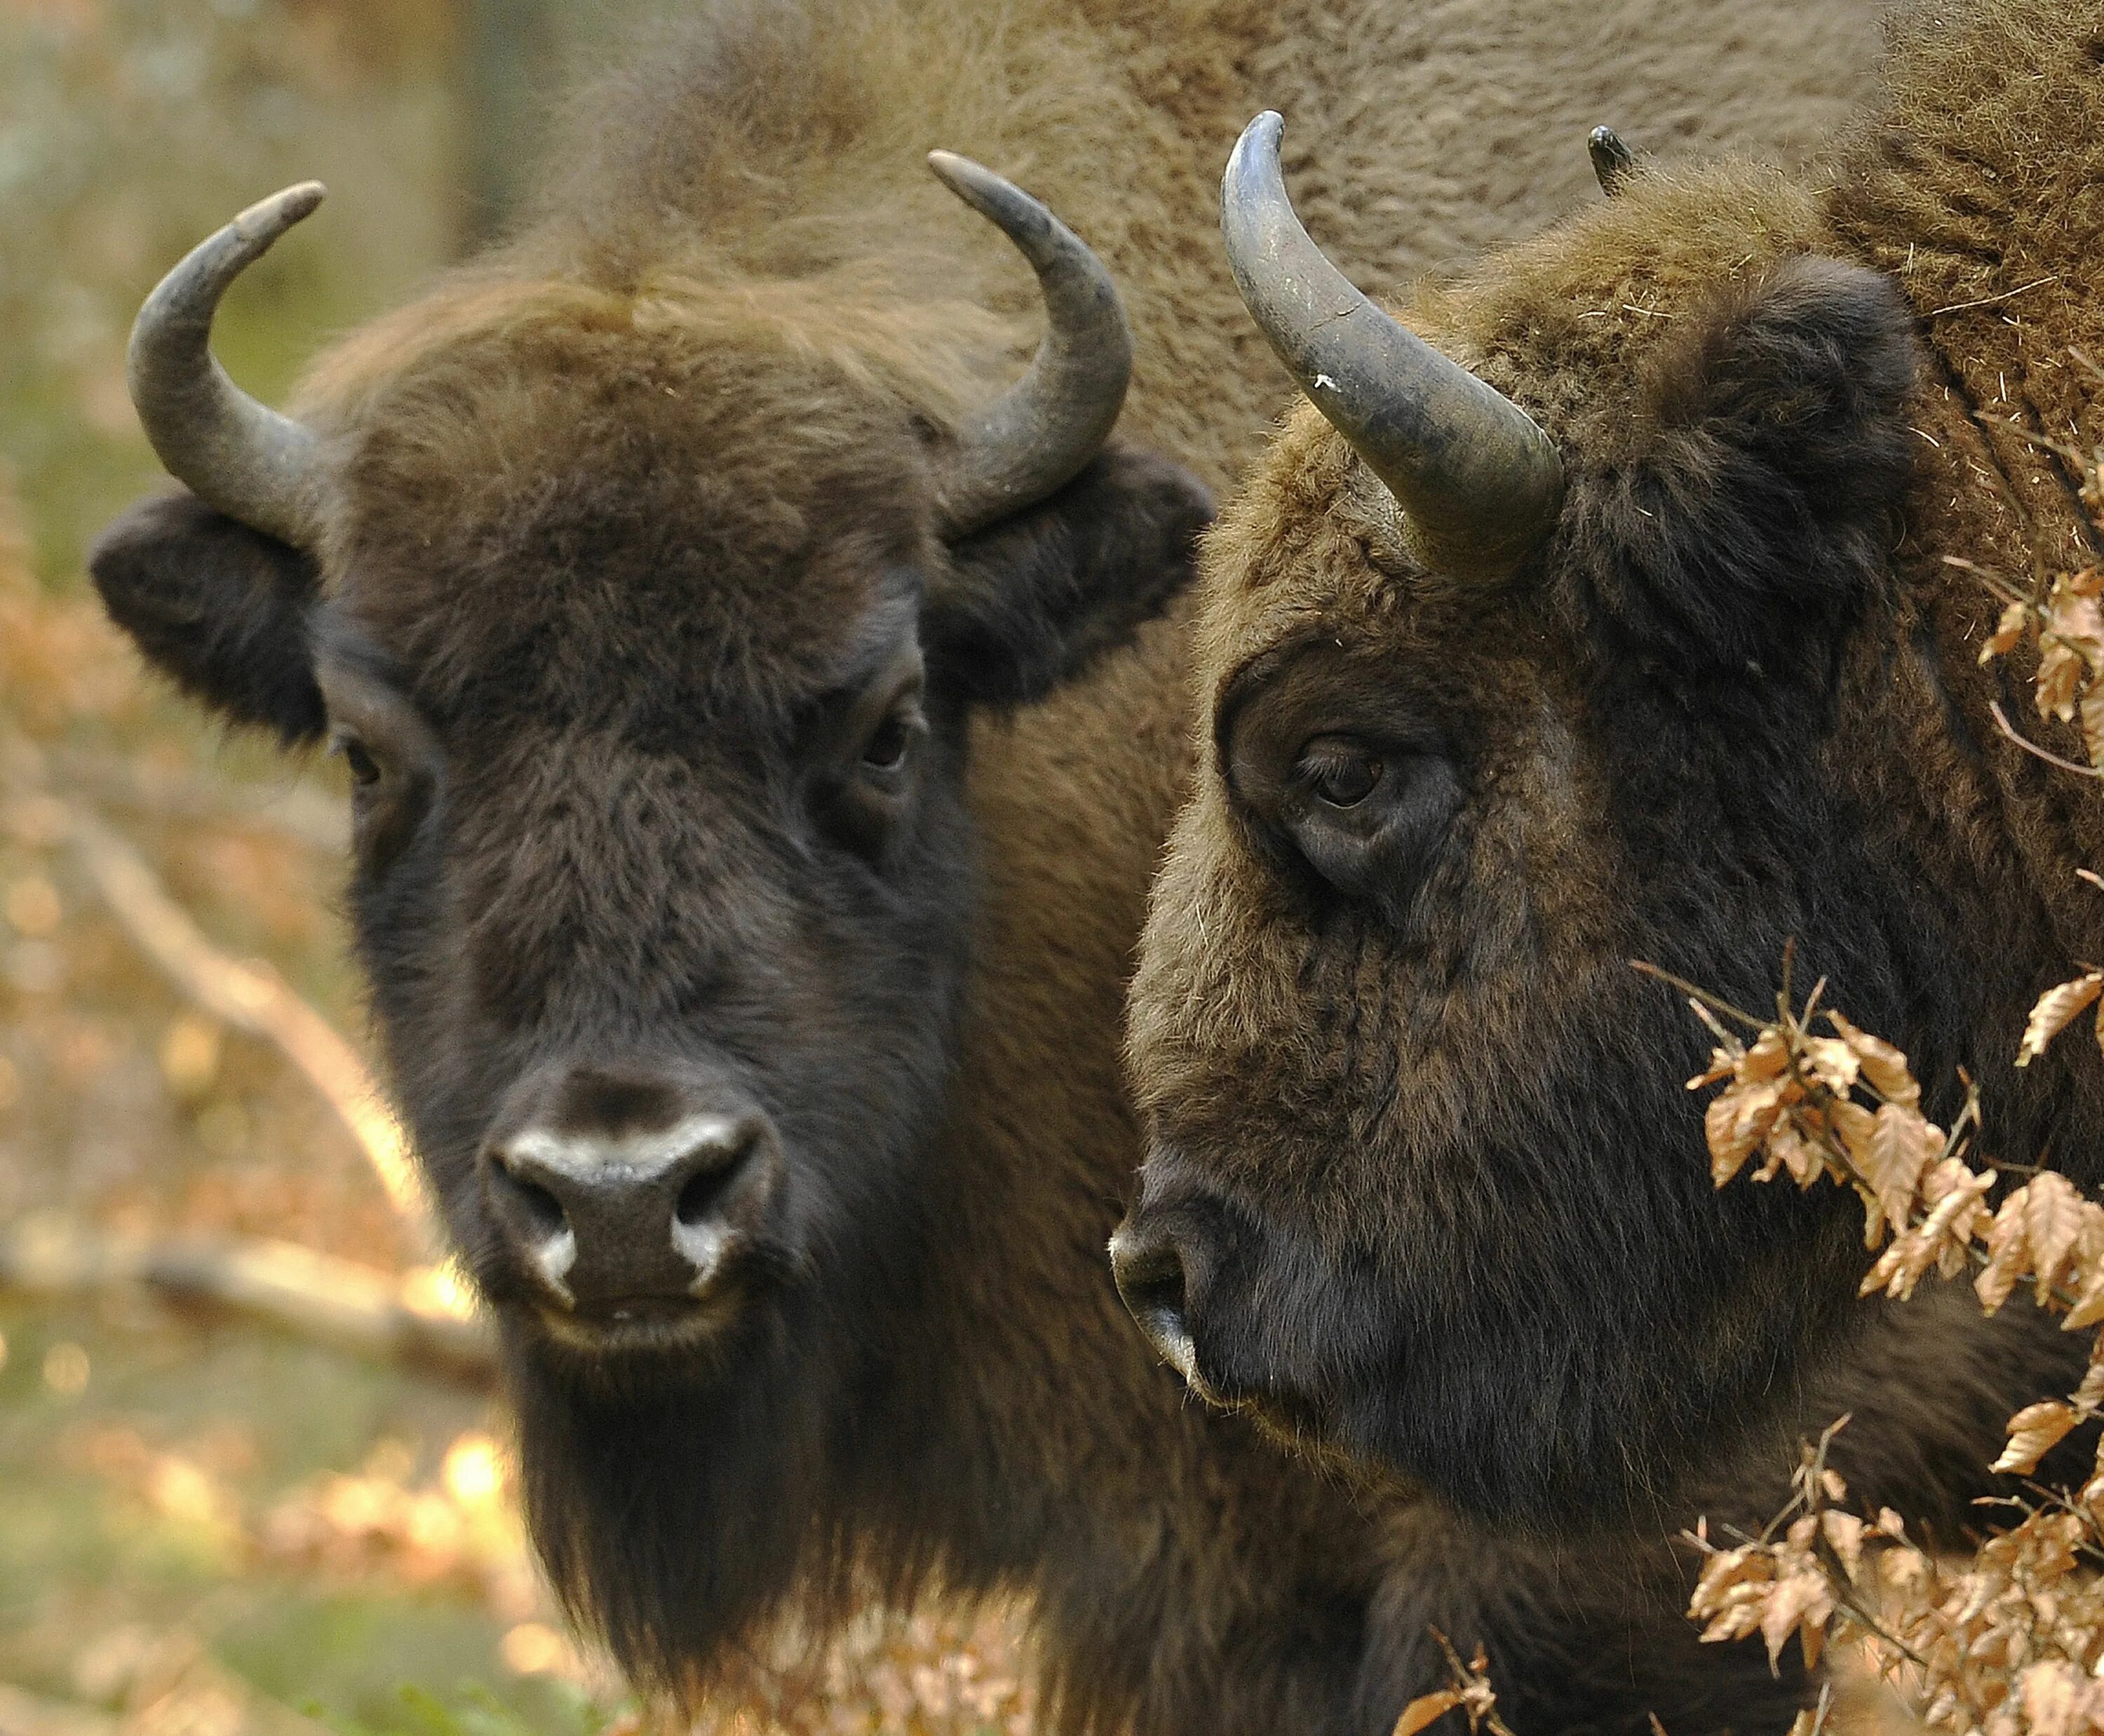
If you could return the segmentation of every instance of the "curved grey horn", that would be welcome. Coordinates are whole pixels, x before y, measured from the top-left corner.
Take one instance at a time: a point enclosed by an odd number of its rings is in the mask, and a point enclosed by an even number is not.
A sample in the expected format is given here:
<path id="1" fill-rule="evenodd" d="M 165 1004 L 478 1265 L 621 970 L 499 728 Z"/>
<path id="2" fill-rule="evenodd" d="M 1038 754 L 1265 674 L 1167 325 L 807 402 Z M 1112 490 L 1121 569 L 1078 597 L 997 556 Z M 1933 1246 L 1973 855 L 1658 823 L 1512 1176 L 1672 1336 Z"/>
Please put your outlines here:
<path id="1" fill-rule="evenodd" d="M 1223 229 L 1230 268 L 1249 311 L 1308 396 L 1396 498 L 1406 542 L 1426 565 L 1462 577 L 1501 577 L 1532 551 L 1551 529 L 1562 496 L 1562 465 L 1552 441 L 1521 408 L 1378 310 L 1322 254 L 1297 219 L 1285 190 L 1278 158 L 1282 118 L 1267 110 L 1246 127 L 1233 153 L 1223 183 Z"/>
<path id="2" fill-rule="evenodd" d="M 990 405 L 972 415 L 961 431 L 961 455 L 943 489 L 947 526 L 953 536 L 977 529 L 1044 498 L 1073 477 L 1099 449 L 1117 420 L 1133 363 L 1131 337 L 1115 285 L 1098 258 L 1040 202 L 971 160 L 939 150 L 929 154 L 929 168 L 955 194 L 1007 234 L 1036 274 L 1049 324 L 1035 357 L 1024 377 Z"/>
<path id="3" fill-rule="evenodd" d="M 218 511 L 298 547 L 311 547 L 320 534 L 323 481 L 316 436 L 309 428 L 256 402 L 234 385 L 209 350 L 212 324 L 221 298 L 236 276 L 323 201 L 323 185 L 310 181 L 286 189 L 250 207 L 186 255 L 148 297 L 132 328 L 127 360 L 127 387 L 149 439 L 168 471 Z"/>

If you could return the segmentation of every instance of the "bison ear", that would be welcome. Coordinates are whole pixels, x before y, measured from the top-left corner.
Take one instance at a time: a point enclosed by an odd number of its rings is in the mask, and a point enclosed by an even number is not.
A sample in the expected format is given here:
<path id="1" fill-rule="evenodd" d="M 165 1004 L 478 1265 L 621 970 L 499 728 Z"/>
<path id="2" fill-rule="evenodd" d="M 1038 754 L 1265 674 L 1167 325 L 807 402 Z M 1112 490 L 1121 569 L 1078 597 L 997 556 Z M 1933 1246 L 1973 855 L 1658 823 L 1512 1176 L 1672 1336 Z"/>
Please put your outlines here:
<path id="1" fill-rule="evenodd" d="M 1029 703 L 1080 673 L 1097 655 L 1123 642 L 1139 624 L 1157 616 L 1192 576 L 1196 535 L 1210 521 L 1214 509 L 1210 494 L 1188 471 L 1154 454 L 1113 445 L 1047 501 L 952 546 L 950 573 L 932 590 L 928 609 L 928 649 L 933 679 L 949 690 L 996 705 Z"/>
<path id="2" fill-rule="evenodd" d="M 1883 567 L 1916 456 L 1904 408 L 1915 382 L 1918 356 L 1911 315 L 1897 286 L 1883 274 L 1829 258 L 1800 256 L 1752 283 L 1734 285 L 1682 319 L 1649 359 L 1641 381 L 1635 454 L 1607 471 L 1605 485 L 1580 511 L 1581 533 L 1599 540 L 1598 570 L 1609 609 L 1660 649 L 1700 663 L 1755 663 L 1795 631 L 1831 623 L 1853 607 Z"/>
<path id="3" fill-rule="evenodd" d="M 149 498 L 132 507 L 105 532 L 89 556 L 90 571 L 111 618 L 135 640 L 147 659 L 187 694 L 234 723 L 272 730 L 288 748 L 317 739 L 326 727 L 325 707 L 314 676 L 310 637 L 311 616 L 319 593 L 319 571 L 312 557 L 219 513 L 186 492 Z"/>

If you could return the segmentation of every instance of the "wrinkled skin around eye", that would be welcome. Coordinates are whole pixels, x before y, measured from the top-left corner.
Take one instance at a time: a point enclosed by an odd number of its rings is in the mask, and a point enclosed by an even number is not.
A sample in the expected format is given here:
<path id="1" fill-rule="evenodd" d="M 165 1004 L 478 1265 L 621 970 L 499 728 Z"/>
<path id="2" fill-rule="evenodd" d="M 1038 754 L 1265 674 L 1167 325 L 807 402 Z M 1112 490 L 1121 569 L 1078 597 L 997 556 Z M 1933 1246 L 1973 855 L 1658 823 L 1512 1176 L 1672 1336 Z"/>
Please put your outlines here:
<path id="1" fill-rule="evenodd" d="M 1332 895 L 1374 900 L 1398 918 L 1406 914 L 1461 803 L 1462 777 L 1442 734 L 1402 691 L 1359 681 L 1326 642 L 1250 674 L 1223 711 L 1220 760 L 1228 794 L 1266 851 L 1305 882 L 1309 875 Z"/>

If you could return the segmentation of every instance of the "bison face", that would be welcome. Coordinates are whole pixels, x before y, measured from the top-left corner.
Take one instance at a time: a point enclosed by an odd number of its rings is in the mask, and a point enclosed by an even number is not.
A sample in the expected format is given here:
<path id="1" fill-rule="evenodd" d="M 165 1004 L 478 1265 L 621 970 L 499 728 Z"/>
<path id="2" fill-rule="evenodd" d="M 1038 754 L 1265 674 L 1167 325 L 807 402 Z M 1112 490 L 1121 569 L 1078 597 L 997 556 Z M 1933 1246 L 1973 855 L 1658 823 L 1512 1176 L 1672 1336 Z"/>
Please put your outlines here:
<path id="1" fill-rule="evenodd" d="M 493 433 L 408 387 L 344 462 L 337 574 L 184 497 L 148 504 L 105 538 L 94 568 L 113 611 L 164 669 L 222 711 L 298 741 L 325 734 L 350 767 L 355 825 L 350 910 L 397 1092 L 458 1248 L 521 1349 L 553 1377 L 594 1390 L 722 1377 L 749 1353 L 816 1323 L 867 1319 L 913 1273 L 917 1162 L 938 1134 L 973 929 L 973 846 L 964 802 L 968 724 L 976 707 L 1038 697 L 1157 609 L 1183 576 L 1206 498 L 1175 466 L 1122 450 L 1103 453 L 1045 502 L 963 538 L 943 539 L 921 436 L 897 413 L 854 401 L 819 368 L 745 380 L 748 401 L 803 403 L 807 420 L 699 451 L 678 409 L 701 385 L 671 363 L 614 353 L 586 385 L 548 391 Z"/>
<path id="2" fill-rule="evenodd" d="M 1187 578 L 1205 493 L 1174 465 L 1113 448 L 1045 501 L 966 537 L 942 538 L 920 432 L 881 404 L 853 418 L 819 377 L 789 382 L 807 417 L 701 453 L 669 413 L 695 382 L 647 370 L 551 395 L 545 447 L 516 417 L 478 452 L 470 417 L 435 429 L 398 404 L 345 462 L 342 539 L 328 571 L 184 497 L 147 503 L 107 534 L 93 565 L 109 608 L 163 670 L 228 716 L 340 750 L 353 781 L 355 853 L 349 905 L 394 1091 L 454 1243 L 503 1328 L 536 1537 L 555 1578 L 638 1672 L 666 1680 L 778 1591 L 842 1475 L 828 1458 L 891 1365 L 919 1297 L 925 1224 L 941 1210 L 926 1171 L 943 1138 L 974 935 L 974 844 L 965 788 L 974 718 L 1045 694 L 1157 609 Z"/>
<path id="3" fill-rule="evenodd" d="M 1560 1526 L 1620 1516 L 1776 1401 L 1778 1375 L 1851 1306 L 1852 1211 L 1834 1193 L 1710 1186 L 1697 1102 L 1681 1087 L 1704 1052 L 1683 1006 L 1629 969 L 1647 958 L 1754 1008 L 1772 1004 L 1785 941 L 1857 1017 L 1902 1035 L 1932 1078 L 1959 1040 L 1934 1006 L 2022 1005 L 2023 984 L 1965 924 L 1892 811 L 1947 801 L 1915 752 L 1941 717 L 1881 725 L 1895 681 L 1925 680 L 1888 571 L 1913 465 L 1911 324 L 1890 283 L 1852 266 L 1774 250 L 1804 216 L 1752 199 L 1764 230 L 1688 239 L 1714 219 L 1690 189 L 1629 194 L 1560 250 L 1544 243 L 1448 308 L 1448 337 L 1553 431 L 1561 469 L 1540 536 L 1513 560 L 1433 562 L 1438 541 L 1398 511 L 1400 462 L 1371 432 L 1381 417 L 1329 401 L 1354 364 L 1302 354 L 1317 408 L 1300 412 L 1207 544 L 1200 681 L 1209 756 L 1157 879 L 1130 1002 L 1128 1060 L 1152 1140 L 1140 1197 L 1112 1247 L 1127 1305 L 1196 1391 L 1376 1471 L 1421 1481 L 1489 1519 Z"/>

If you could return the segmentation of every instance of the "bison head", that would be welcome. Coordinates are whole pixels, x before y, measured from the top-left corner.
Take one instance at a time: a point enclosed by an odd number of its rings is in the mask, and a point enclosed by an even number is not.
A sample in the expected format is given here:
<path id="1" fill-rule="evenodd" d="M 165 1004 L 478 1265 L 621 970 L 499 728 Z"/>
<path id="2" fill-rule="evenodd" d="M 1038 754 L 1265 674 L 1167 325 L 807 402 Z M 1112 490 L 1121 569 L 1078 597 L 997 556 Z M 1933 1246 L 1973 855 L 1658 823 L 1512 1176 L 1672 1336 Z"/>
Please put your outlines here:
<path id="1" fill-rule="evenodd" d="M 246 214 L 179 266 L 141 314 L 131 361 L 134 395 L 163 460 L 194 491 L 144 504 L 105 536 L 92 568 L 110 611 L 161 670 L 225 717 L 341 752 L 354 783 L 355 858 L 349 904 L 394 1088 L 453 1243 L 501 1323 L 519 1399 L 536 1525 L 559 1582 L 646 1671 L 700 1653 L 784 1573 L 811 1527 L 810 1485 L 917 1274 L 921 1165 L 941 1132 L 973 929 L 974 853 L 964 788 L 971 716 L 1043 694 L 1161 606 L 1210 509 L 1197 483 L 1166 462 L 1103 446 L 1124 391 L 1130 349 L 1116 296 L 1095 258 L 1034 201 L 970 163 L 939 157 L 938 172 L 1013 238 L 1039 274 L 1050 328 L 1030 373 L 989 408 L 970 398 L 1000 330 L 970 306 L 914 306 L 876 284 L 653 280 L 616 283 L 472 274 L 350 339 L 320 367 L 298 416 L 269 411 L 235 390 L 206 348 L 213 307 L 228 281 L 319 196 L 299 188 Z"/>
<path id="2" fill-rule="evenodd" d="M 1794 1386 L 1808 1345 L 1843 1330 L 1860 1265 L 1839 1190 L 1712 1189 L 1701 1155 L 1701 1105 L 1681 1087 L 1704 1053 L 1685 1006 L 1629 968 L 1646 958 L 1754 1008 L 1772 1006 L 1786 942 L 1852 1016 L 1898 1038 L 1932 1080 L 1973 1052 L 2005 1054 L 2062 942 L 1984 819 L 1999 800 L 1943 672 L 1972 667 L 1897 580 L 1917 453 L 1917 351 L 1910 313 L 1888 279 L 1826 256 L 1816 203 L 1781 181 L 1729 170 L 1682 182 L 1643 176 L 1572 227 L 1520 248 L 1420 311 L 1471 374 L 1366 301 L 1317 252 L 1285 200 L 1272 115 L 1246 132 L 1227 175 L 1224 223 L 1244 297 L 1309 398 L 1208 541 L 1199 631 L 1201 770 L 1158 877 L 1130 1004 L 1128 1059 L 1152 1137 L 1141 1197 L 1112 1246 L 1127 1305 L 1196 1390 L 1366 1465 L 1423 1479 L 1479 1515 L 1558 1526 L 1625 1511 Z M 2040 1129 L 2044 1088 L 1999 1122 L 2014 1149 Z M 1956 589 L 1915 526 L 1913 550 L 1943 594 Z"/>

